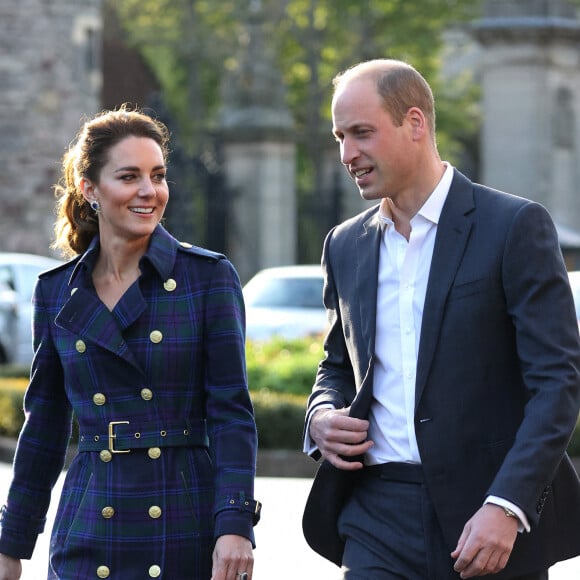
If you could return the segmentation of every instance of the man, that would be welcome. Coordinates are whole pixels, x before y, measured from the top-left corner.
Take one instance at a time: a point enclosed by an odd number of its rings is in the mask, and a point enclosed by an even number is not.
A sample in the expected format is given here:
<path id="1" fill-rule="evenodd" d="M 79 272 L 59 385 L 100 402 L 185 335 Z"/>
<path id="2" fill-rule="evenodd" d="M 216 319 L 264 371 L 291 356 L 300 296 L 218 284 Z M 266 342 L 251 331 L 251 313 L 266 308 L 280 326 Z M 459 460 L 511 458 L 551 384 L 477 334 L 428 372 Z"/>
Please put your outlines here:
<path id="1" fill-rule="evenodd" d="M 552 563 L 580 554 L 580 481 L 564 451 L 580 411 L 580 344 L 570 289 L 553 222 L 541 205 L 473 183 L 441 159 L 436 148 L 434 103 L 430 87 L 414 68 L 396 60 L 373 60 L 359 64 L 336 78 L 332 105 L 333 127 L 343 163 L 365 199 L 380 203 L 331 230 L 325 242 L 322 261 L 325 275 L 324 300 L 331 325 L 307 411 L 305 451 L 325 459 L 315 479 L 302 522 L 306 538 L 314 549 L 343 567 L 344 579 L 442 580 L 491 575 L 496 579 L 544 580 Z"/>

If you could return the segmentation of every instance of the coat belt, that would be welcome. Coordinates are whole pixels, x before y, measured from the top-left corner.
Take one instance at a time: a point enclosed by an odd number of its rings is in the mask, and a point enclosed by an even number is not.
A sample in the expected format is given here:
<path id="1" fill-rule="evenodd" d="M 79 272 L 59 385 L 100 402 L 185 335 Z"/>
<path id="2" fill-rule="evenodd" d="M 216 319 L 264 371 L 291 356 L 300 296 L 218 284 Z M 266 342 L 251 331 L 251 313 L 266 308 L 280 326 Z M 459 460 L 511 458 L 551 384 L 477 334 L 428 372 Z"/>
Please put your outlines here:
<path id="1" fill-rule="evenodd" d="M 154 421 L 146 422 L 137 420 L 111 421 L 107 426 L 106 431 L 97 430 L 93 431 L 81 429 L 78 447 L 79 452 L 100 451 L 107 449 L 113 453 L 126 453 L 133 449 L 156 447 L 190 447 L 199 446 L 208 447 L 209 443 L 207 433 L 205 420 L 189 422 L 161 421 Z"/>

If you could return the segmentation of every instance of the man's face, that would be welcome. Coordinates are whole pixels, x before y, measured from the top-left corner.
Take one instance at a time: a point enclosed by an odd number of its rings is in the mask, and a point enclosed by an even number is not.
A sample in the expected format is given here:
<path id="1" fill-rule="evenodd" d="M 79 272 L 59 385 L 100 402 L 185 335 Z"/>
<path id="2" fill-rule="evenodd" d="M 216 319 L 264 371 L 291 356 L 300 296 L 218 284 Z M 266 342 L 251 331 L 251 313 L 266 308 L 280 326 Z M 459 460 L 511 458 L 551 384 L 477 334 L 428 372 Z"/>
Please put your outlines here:
<path id="1" fill-rule="evenodd" d="M 407 187 L 414 177 L 413 165 L 414 153 L 412 134 L 412 127 L 406 117 L 401 126 L 396 126 L 388 112 L 384 109 L 374 80 L 369 78 L 356 78 L 349 81 L 335 92 L 332 105 L 333 133 L 340 147 L 341 161 L 357 185 L 363 198 L 369 200 L 392 197 L 394 201 L 398 193 Z"/>

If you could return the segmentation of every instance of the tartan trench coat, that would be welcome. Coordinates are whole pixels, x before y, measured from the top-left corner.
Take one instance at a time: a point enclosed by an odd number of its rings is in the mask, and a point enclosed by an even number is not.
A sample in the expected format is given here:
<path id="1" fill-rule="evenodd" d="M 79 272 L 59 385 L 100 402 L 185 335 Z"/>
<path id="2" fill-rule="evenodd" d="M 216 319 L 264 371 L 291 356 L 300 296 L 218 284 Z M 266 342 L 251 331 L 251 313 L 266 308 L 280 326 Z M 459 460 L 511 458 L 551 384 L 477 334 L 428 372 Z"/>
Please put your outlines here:
<path id="1" fill-rule="evenodd" d="M 25 420 L 14 461 L 14 477 L 2 515 L 0 552 L 19 558 L 30 558 L 39 532 L 43 530 L 52 488 L 61 472 L 70 435 L 73 410 L 79 425 L 79 451 L 67 472 L 51 537 L 48 579 L 108 578 L 118 580 L 161 578 L 168 580 L 210 579 L 214 539 L 223 534 L 239 534 L 254 542 L 253 528 L 259 516 L 253 494 L 257 445 L 257 434 L 247 386 L 244 350 L 245 314 L 238 274 L 223 255 L 180 243 L 159 225 L 140 264 L 142 275 L 127 291 L 111 313 L 98 298 L 90 277 L 99 249 L 98 235 L 83 256 L 39 276 L 34 297 L 34 355 L 30 382 L 25 398 Z"/>

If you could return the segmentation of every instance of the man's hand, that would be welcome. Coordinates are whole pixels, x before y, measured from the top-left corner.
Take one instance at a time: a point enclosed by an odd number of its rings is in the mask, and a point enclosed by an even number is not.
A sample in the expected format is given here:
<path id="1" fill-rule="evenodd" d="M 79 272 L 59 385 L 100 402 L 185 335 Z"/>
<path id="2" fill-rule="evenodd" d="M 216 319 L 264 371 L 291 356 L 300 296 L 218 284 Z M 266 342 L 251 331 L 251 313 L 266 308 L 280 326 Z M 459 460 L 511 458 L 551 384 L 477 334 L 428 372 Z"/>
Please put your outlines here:
<path id="1" fill-rule="evenodd" d="M 496 573 L 505 568 L 512 550 L 518 531 L 519 522 L 517 518 L 506 516 L 503 508 L 488 502 L 480 508 L 470 520 L 466 523 L 456 548 L 451 554 L 452 558 L 457 559 L 453 569 L 459 572 L 462 579 Z"/>
<path id="2" fill-rule="evenodd" d="M 359 461 L 349 461 L 342 458 L 361 456 L 373 445 L 373 441 L 367 441 L 369 422 L 365 420 L 354 418 L 348 416 L 348 409 L 322 409 L 314 412 L 310 421 L 310 436 L 316 444 L 322 455 L 326 459 L 337 468 L 347 470 L 354 470 L 361 469 L 364 465 Z"/>

